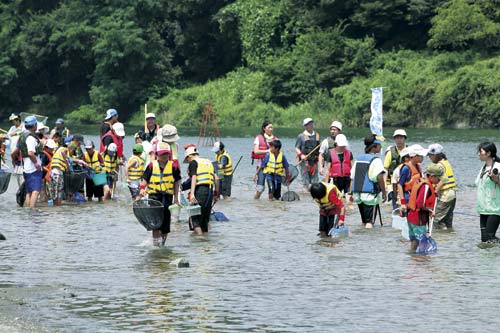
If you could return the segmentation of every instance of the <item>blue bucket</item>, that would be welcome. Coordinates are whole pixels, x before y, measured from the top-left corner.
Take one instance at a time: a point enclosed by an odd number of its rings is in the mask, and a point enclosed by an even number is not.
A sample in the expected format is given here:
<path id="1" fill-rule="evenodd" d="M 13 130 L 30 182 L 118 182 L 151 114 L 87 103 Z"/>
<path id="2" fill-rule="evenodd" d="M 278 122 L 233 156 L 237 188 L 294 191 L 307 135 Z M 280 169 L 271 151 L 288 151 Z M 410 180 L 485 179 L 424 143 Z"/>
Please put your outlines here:
<path id="1" fill-rule="evenodd" d="M 107 183 L 106 174 L 107 173 L 103 172 L 101 173 L 95 173 L 95 174 L 92 179 L 94 183 L 95 186 L 99 186 L 103 185 Z"/>

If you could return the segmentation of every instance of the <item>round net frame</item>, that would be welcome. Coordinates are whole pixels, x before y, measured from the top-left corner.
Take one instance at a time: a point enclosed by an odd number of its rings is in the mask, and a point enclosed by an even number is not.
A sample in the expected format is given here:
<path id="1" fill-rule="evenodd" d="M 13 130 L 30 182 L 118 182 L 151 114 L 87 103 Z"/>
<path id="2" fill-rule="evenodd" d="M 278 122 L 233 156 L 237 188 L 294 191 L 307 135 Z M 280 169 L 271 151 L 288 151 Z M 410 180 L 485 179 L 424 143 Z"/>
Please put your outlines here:
<path id="1" fill-rule="evenodd" d="M 0 172 L 0 194 L 4 193 L 7 191 L 10 181 L 11 177 L 11 173 L 9 172 Z"/>
<path id="2" fill-rule="evenodd" d="M 133 203 L 133 211 L 135 216 L 141 225 L 143 225 L 148 231 L 153 230 L 159 230 L 163 222 L 164 216 L 164 208 L 163 204 L 159 201 L 150 199 L 142 199 Z"/>
<path id="3" fill-rule="evenodd" d="M 86 176 L 86 172 L 65 172 L 64 175 L 64 189 L 66 193 L 71 194 L 79 191 L 82 187 Z"/>

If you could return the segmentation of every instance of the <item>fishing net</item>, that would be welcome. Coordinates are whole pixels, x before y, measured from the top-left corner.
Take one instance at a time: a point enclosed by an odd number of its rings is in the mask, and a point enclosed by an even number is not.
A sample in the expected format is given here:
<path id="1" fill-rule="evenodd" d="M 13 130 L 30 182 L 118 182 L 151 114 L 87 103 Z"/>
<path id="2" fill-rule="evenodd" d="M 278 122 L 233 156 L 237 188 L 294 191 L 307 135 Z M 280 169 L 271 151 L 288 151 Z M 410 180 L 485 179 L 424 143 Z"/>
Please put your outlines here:
<path id="1" fill-rule="evenodd" d="M 210 221 L 229 221 L 229 220 L 225 215 L 223 212 L 213 211 L 212 211 L 210 215 Z"/>
<path id="2" fill-rule="evenodd" d="M 79 191 L 82 187 L 84 183 L 87 172 L 65 172 L 64 175 L 64 191 L 69 194 L 71 194 Z"/>
<path id="3" fill-rule="evenodd" d="M 290 178 L 287 184 L 288 185 L 289 185 L 296 179 L 299 174 L 298 168 L 297 167 L 293 165 L 289 165 L 288 172 L 289 170 Z"/>
<path id="4" fill-rule="evenodd" d="M 11 174 L 10 172 L 1 172 L 0 170 L 0 194 L 5 193 L 7 190 L 10 182 Z"/>
<path id="5" fill-rule="evenodd" d="M 288 191 L 284 193 L 281 198 L 281 201 L 296 201 L 300 200 L 300 197 L 297 193 L 293 191 L 287 190 Z"/>
<path id="6" fill-rule="evenodd" d="M 143 225 L 148 231 L 160 229 L 163 222 L 164 216 L 164 208 L 163 204 L 159 201 L 150 199 L 142 199 L 133 203 L 133 211 L 135 216 L 141 225 Z"/>
<path id="7" fill-rule="evenodd" d="M 347 226 L 341 226 L 341 227 L 337 225 L 338 226 L 333 227 L 329 232 L 329 236 L 333 237 L 334 238 L 348 237 L 349 235 L 349 230 Z"/>
<path id="8" fill-rule="evenodd" d="M 415 253 L 418 254 L 429 254 L 436 253 L 437 251 L 437 244 L 434 239 L 433 239 L 429 236 L 424 235 L 420 241 Z"/>

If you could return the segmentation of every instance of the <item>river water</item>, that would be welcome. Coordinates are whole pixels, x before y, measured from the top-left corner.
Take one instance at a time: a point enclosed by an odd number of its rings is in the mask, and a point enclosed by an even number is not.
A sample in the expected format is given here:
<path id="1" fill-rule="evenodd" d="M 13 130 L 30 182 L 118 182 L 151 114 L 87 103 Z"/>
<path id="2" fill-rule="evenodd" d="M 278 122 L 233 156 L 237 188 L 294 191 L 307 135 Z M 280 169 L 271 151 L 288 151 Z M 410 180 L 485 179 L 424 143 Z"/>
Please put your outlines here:
<path id="1" fill-rule="evenodd" d="M 336 242 L 318 240 L 318 210 L 307 195 L 301 194 L 301 201 L 289 202 L 253 201 L 254 188 L 251 179 L 255 170 L 248 159 L 252 138 L 227 138 L 223 140 L 234 160 L 244 155 L 233 182 L 233 201 L 217 203 L 216 208 L 230 218 L 231 222 L 213 222 L 208 236 L 196 237 L 189 233 L 184 210 L 180 222 L 174 223 L 165 248 L 153 248 L 150 234 L 135 220 L 128 192 L 118 186 L 116 201 L 39 208 L 35 213 L 15 206 L 16 181 L 11 181 L 8 192 L 0 196 L 0 230 L 8 239 L 0 242 L 0 332 L 88 332 L 139 331 L 150 332 L 396 332 L 411 331 L 497 332 L 499 327 L 498 304 L 500 297 L 500 247 L 479 248 L 479 220 L 474 210 L 475 198 L 474 179 L 481 166 L 476 153 L 477 143 L 487 139 L 499 140 L 495 132 L 456 131 L 452 132 L 422 131 L 415 133 L 411 141 L 427 145 L 435 141 L 442 141 L 457 176 L 460 187 L 453 232 L 436 232 L 432 235 L 439 245 L 438 254 L 425 256 L 412 255 L 396 230 L 392 229 L 389 205 L 383 207 L 384 226 L 368 230 L 362 229 L 357 209 L 349 210 L 346 219 L 351 231 L 351 237 Z M 285 154 L 292 158 L 294 139 L 283 139 Z M 361 139 L 357 137 L 350 140 L 352 151 L 357 155 L 362 149 Z M 190 262 L 190 268 L 178 268 L 170 264 L 180 257 Z M 199 140 L 193 137 L 182 137 L 180 145 Z M 201 148 L 202 156 L 213 157 L 208 148 Z M 300 186 L 296 180 L 290 189 L 300 192 Z M 130 151 L 132 140 L 128 137 L 126 152 Z"/>

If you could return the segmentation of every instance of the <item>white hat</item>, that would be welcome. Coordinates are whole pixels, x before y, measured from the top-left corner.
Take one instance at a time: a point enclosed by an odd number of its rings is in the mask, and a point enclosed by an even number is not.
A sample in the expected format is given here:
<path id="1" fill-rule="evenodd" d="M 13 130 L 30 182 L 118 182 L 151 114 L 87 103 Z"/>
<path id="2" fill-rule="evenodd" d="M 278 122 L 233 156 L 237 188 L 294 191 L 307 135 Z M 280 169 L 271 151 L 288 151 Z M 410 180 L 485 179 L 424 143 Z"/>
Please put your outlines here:
<path id="1" fill-rule="evenodd" d="M 407 135 L 407 134 L 405 130 L 403 129 L 396 129 L 393 135 L 393 137 L 400 136 L 404 136 L 406 139 Z"/>
<path id="2" fill-rule="evenodd" d="M 152 118 L 156 118 L 154 113 L 147 113 L 145 117 L 147 119 Z"/>
<path id="3" fill-rule="evenodd" d="M 117 145 L 115 143 L 111 143 L 107 146 L 107 150 L 110 152 L 116 152 L 117 150 Z"/>
<path id="4" fill-rule="evenodd" d="M 113 124 L 112 127 L 117 136 L 123 137 L 125 136 L 124 125 L 122 123 L 118 122 L 117 122 Z"/>
<path id="5" fill-rule="evenodd" d="M 314 121 L 313 120 L 312 118 L 305 118 L 303 121 L 303 126 L 305 126 Z"/>
<path id="6" fill-rule="evenodd" d="M 342 123 L 338 121 L 333 121 L 330 126 L 330 128 L 333 127 L 338 128 L 341 132 L 342 130 Z"/>
<path id="7" fill-rule="evenodd" d="M 409 157 L 410 151 L 409 147 L 407 147 L 403 149 L 400 153 L 400 157 L 403 158 L 403 157 L 408 155 Z M 390 146 L 389 149 L 390 151 Z"/>
<path id="8" fill-rule="evenodd" d="M 335 138 L 335 142 L 337 146 L 342 147 L 347 147 L 348 145 L 348 141 L 345 135 L 343 134 L 338 134 Z"/>
<path id="9" fill-rule="evenodd" d="M 171 149 L 169 144 L 165 142 L 159 142 L 156 148 L 156 154 L 159 155 L 163 155 L 169 153 L 171 153 Z"/>
<path id="10" fill-rule="evenodd" d="M 45 133 L 49 131 L 50 130 L 49 127 L 45 125 L 41 122 L 37 122 L 37 127 L 36 132 L 44 134 Z"/>
<path id="11" fill-rule="evenodd" d="M 94 148 L 94 144 L 92 140 L 85 140 L 84 142 L 84 146 L 87 150 L 88 149 Z"/>
<path id="12" fill-rule="evenodd" d="M 166 124 L 160 129 L 159 133 L 163 142 L 171 143 L 175 142 L 179 140 L 179 135 L 178 137 L 177 129 L 174 125 Z"/>
<path id="13" fill-rule="evenodd" d="M 218 142 L 215 142 L 213 148 L 212 147 L 212 152 L 216 152 L 215 153 L 220 151 L 220 142 L 216 141 Z"/>
<path id="14" fill-rule="evenodd" d="M 188 156 L 195 154 L 199 155 L 197 148 L 194 146 L 190 146 L 185 150 L 184 155 L 185 157 L 183 163 L 187 163 L 187 160 Z"/>
<path id="15" fill-rule="evenodd" d="M 46 147 L 49 148 L 53 149 L 57 147 L 57 146 L 54 140 L 52 139 L 48 139 L 45 144 Z"/>
<path id="16" fill-rule="evenodd" d="M 435 143 L 437 144 L 433 144 L 429 145 L 428 150 L 428 154 L 431 155 L 431 154 L 433 155 L 440 154 L 444 152 L 444 147 L 439 144 Z"/>
<path id="17" fill-rule="evenodd" d="M 419 144 L 415 144 L 409 147 L 408 146 L 409 151 L 409 155 L 410 157 L 419 156 L 426 156 L 428 152 L 428 150 L 424 148 L 420 145 Z"/>
<path id="18" fill-rule="evenodd" d="M 118 115 L 118 111 L 114 109 L 109 109 L 106 111 L 106 115 L 105 120 L 109 120 L 110 119 L 114 116 Z"/>

